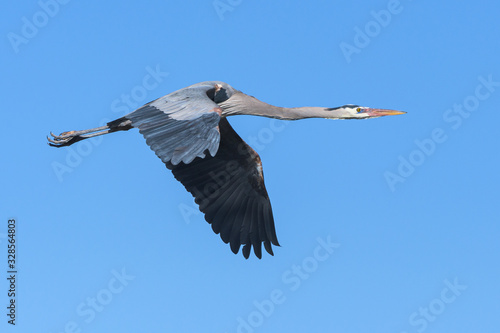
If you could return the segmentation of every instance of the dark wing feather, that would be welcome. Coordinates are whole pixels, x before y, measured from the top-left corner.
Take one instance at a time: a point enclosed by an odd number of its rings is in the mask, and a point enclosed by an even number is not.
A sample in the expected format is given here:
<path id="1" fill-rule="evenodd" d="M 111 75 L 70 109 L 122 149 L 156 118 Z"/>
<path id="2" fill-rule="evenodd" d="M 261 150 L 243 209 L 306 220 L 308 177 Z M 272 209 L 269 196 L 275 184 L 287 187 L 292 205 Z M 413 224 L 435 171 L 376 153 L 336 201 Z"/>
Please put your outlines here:
<path id="1" fill-rule="evenodd" d="M 222 117 L 219 124 L 221 138 L 219 148 L 215 156 L 208 156 L 204 158 L 195 158 L 190 164 L 180 163 L 176 165 L 166 162 L 168 168 L 172 171 L 176 179 L 180 181 L 195 198 L 195 202 L 200 206 L 200 210 L 205 213 L 205 219 L 211 224 L 215 233 L 220 235 L 224 243 L 230 243 L 231 249 L 234 253 L 238 252 L 241 245 L 244 245 L 242 253 L 248 259 L 252 245 L 257 258 L 261 258 L 261 248 L 262 242 L 268 253 L 273 254 L 271 244 L 279 246 L 276 234 L 270 201 L 264 183 L 262 168 L 259 155 L 239 137 L 226 119 Z"/>
<path id="2" fill-rule="evenodd" d="M 222 110 L 218 105 L 208 97 L 207 93 L 214 89 L 214 85 L 206 84 L 182 89 L 147 104 L 124 117 L 132 121 L 132 126 L 139 129 L 140 133 L 144 136 L 148 145 L 165 164 L 169 162 L 176 166 L 179 162 L 190 163 L 197 157 L 201 158 L 205 157 L 207 149 L 211 156 L 215 155 L 219 146 L 220 138 L 218 127 Z"/>

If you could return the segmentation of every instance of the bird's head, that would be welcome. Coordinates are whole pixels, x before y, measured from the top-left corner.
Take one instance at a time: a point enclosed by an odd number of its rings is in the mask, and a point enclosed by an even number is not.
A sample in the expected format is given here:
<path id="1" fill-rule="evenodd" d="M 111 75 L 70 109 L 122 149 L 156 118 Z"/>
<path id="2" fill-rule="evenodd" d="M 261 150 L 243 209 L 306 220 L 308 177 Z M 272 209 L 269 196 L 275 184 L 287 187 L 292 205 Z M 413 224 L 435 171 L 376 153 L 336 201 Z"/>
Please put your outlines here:
<path id="1" fill-rule="evenodd" d="M 394 110 L 374 108 L 348 104 L 340 107 L 328 109 L 334 113 L 332 118 L 343 119 L 362 119 L 375 118 L 383 116 L 396 115 L 405 114 L 406 112 Z"/>

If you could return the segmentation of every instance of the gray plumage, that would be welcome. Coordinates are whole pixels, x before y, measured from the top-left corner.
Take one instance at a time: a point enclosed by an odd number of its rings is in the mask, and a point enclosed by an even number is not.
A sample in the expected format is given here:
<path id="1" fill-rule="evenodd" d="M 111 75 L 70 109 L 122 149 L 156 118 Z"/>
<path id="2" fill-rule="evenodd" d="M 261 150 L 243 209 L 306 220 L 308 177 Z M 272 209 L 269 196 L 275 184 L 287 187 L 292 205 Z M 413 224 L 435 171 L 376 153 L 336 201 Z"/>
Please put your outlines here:
<path id="1" fill-rule="evenodd" d="M 128 114 L 101 127 L 80 131 L 65 132 L 48 138 L 50 146 L 59 147 L 68 146 L 83 139 L 109 133 L 137 128 L 150 147 L 166 166 L 194 197 L 207 222 L 211 224 L 214 232 L 219 235 L 225 243 L 229 243 L 232 251 L 236 254 L 243 244 L 242 252 L 245 258 L 249 257 L 252 246 L 256 257 L 262 258 L 262 243 L 267 252 L 273 255 L 272 245 L 279 246 L 276 234 L 271 204 L 265 187 L 261 161 L 259 155 L 241 139 L 228 122 L 226 117 L 236 115 L 255 115 L 287 120 L 310 118 L 351 119 L 363 119 L 405 113 L 399 111 L 362 107 L 355 105 L 346 105 L 335 108 L 312 107 L 290 108 L 283 108 L 270 105 L 243 93 L 220 81 L 207 81 L 184 88 L 155 100 Z"/>

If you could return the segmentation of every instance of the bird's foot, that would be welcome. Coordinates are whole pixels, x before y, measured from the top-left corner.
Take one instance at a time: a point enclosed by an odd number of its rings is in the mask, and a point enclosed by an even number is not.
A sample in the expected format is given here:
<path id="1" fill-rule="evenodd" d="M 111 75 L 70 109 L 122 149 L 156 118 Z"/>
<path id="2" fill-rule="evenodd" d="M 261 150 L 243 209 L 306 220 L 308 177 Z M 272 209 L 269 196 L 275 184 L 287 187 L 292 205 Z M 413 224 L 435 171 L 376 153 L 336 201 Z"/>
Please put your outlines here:
<path id="1" fill-rule="evenodd" d="M 112 132 L 112 131 L 108 125 L 103 126 L 79 131 L 70 131 L 64 132 L 58 135 L 56 135 L 50 132 L 51 137 L 47 136 L 48 142 L 49 145 L 55 147 L 62 147 L 71 145 L 76 142 L 89 138 L 105 134 Z M 125 129 L 131 128 L 130 126 Z"/>
<path id="2" fill-rule="evenodd" d="M 83 139 L 79 134 L 78 131 L 67 131 L 69 132 L 64 132 L 59 135 L 56 135 L 51 132 L 50 133 L 51 137 L 47 136 L 48 144 L 53 147 L 61 147 L 68 146 L 74 143 Z"/>
<path id="3" fill-rule="evenodd" d="M 65 137 L 70 136 L 76 133 L 76 131 L 69 131 L 61 133 L 58 137 Z M 51 131 L 51 135 L 54 136 L 52 133 Z"/>

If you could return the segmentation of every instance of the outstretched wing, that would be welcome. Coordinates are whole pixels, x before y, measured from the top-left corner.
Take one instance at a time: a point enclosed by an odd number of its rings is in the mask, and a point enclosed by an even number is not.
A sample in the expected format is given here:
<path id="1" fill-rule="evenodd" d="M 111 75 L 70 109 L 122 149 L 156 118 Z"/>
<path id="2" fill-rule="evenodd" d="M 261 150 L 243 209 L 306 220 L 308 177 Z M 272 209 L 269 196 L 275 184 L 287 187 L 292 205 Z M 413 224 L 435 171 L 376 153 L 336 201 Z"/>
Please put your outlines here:
<path id="1" fill-rule="evenodd" d="M 262 254 L 261 246 L 263 242 L 267 252 L 273 255 L 271 244 L 279 246 L 276 234 L 270 201 L 265 187 L 260 157 L 250 146 L 245 143 L 233 129 L 225 118 L 221 118 L 219 125 L 221 138 L 219 148 L 215 156 L 208 156 L 204 158 L 196 158 L 190 164 L 180 163 L 176 165 L 172 163 L 165 163 L 175 176 L 194 197 L 207 222 L 211 223 L 213 231 L 220 236 L 225 243 L 230 243 L 231 249 L 234 253 L 238 252 L 241 245 L 244 245 L 242 251 L 245 258 L 249 257 L 252 245 L 257 258 L 261 258 Z"/>
<path id="2" fill-rule="evenodd" d="M 204 158 L 207 150 L 214 157 L 219 146 L 220 138 L 218 127 L 222 110 L 207 94 L 215 89 L 214 84 L 201 84 L 182 89 L 153 101 L 123 117 L 130 120 L 133 127 L 138 128 L 140 133 L 144 136 L 148 145 L 164 163 L 170 163 L 177 166 L 180 162 L 191 163 L 196 157 Z"/>

